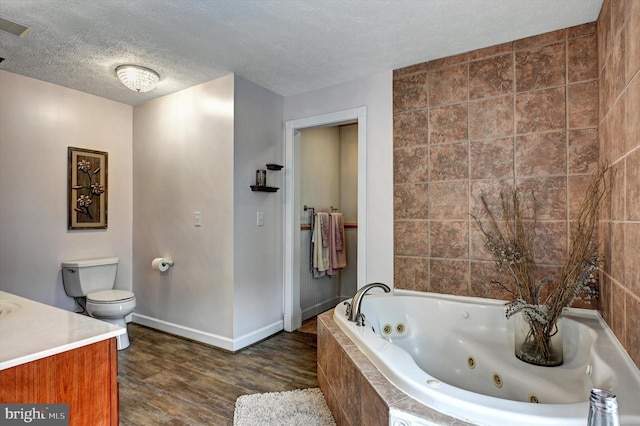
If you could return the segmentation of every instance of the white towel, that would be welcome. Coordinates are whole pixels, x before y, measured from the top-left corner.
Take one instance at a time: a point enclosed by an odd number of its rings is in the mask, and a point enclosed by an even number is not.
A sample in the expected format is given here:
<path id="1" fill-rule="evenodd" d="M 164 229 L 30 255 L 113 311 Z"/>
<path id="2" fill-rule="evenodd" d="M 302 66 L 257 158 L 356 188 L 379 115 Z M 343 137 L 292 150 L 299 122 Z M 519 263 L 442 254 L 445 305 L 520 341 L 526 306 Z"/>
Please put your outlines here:
<path id="1" fill-rule="evenodd" d="M 319 276 L 324 276 L 330 265 L 329 247 L 324 247 L 322 243 L 323 238 L 322 235 L 322 228 L 321 224 L 323 221 L 328 223 L 329 218 L 327 213 L 316 213 L 315 218 L 315 224 L 313 237 L 314 259 L 314 270 L 318 270 Z"/>

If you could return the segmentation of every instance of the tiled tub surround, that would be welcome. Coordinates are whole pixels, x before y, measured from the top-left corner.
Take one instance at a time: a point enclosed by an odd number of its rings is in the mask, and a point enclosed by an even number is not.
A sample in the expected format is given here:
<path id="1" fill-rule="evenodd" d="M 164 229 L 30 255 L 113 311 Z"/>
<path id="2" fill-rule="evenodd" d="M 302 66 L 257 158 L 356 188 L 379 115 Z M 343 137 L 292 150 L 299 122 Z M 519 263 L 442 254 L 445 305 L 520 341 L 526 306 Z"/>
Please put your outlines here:
<path id="1" fill-rule="evenodd" d="M 598 86 L 596 24 L 587 24 L 408 67 L 394 72 L 394 286 L 401 289 L 503 299 L 508 297 L 488 282 L 495 274 L 494 262 L 471 215 L 487 219 L 479 197 L 484 195 L 495 213 L 499 211 L 499 192 L 516 184 L 525 191 L 534 190 L 539 204 L 536 261 L 550 271 L 560 265 L 562 252 L 567 247 L 569 222 L 583 196 L 585 185 L 598 163 Z"/>
<path id="2" fill-rule="evenodd" d="M 495 276 L 495 267 L 470 214 L 483 215 L 478 195 L 491 193 L 490 202 L 495 205 L 499 190 L 515 183 L 525 189 L 534 189 L 540 201 L 540 230 L 537 247 L 538 262 L 549 270 L 556 268 L 567 245 L 569 223 L 590 174 L 600 159 L 608 161 L 615 171 L 610 203 L 603 211 L 598 232 L 604 259 L 604 271 L 598 303 L 581 303 L 578 307 L 597 308 L 636 364 L 640 366 L 640 280 L 637 257 L 640 246 L 640 32 L 640 0 L 605 0 L 597 22 L 544 34 L 394 71 L 394 281 L 395 288 L 501 299 L 505 297 L 488 281 Z"/>
<path id="3" fill-rule="evenodd" d="M 564 364 L 551 368 L 529 365 L 517 359 L 513 351 L 513 322 L 504 317 L 504 301 L 397 290 L 393 294 L 373 295 L 364 298 L 361 311 L 366 314 L 366 326 L 359 327 L 346 319 L 346 307 L 338 304 L 334 313 L 334 321 L 386 378 L 413 398 L 436 410 L 467 421 L 494 426 L 531 425 L 584 426 L 587 422 L 590 389 L 605 388 L 617 394 L 621 425 L 640 425 L 640 408 L 636 402 L 640 386 L 640 373 L 596 311 L 588 309 L 572 309 L 567 311 L 562 321 L 562 336 L 565 343 Z M 531 403 L 533 396 L 539 403 Z"/>
<path id="4" fill-rule="evenodd" d="M 426 406 L 408 396 L 389 382 L 361 352 L 350 338 L 345 335 L 333 319 L 333 309 L 318 316 L 318 358 L 317 375 L 319 384 L 338 426 L 389 426 L 389 415 L 415 416 L 416 419 L 429 419 L 430 424 L 423 421 L 415 425 L 462 426 L 470 426 L 471 424 L 445 415 Z"/>
<path id="5" fill-rule="evenodd" d="M 603 212 L 599 229 L 601 245 L 604 249 L 604 278 L 601 282 L 601 295 L 599 308 L 605 319 L 638 366 L 640 366 L 640 264 L 638 256 L 640 247 L 640 0 L 605 0 L 598 21 L 598 57 L 600 82 L 599 111 L 600 157 L 610 160 L 614 171 L 614 177 L 610 207 Z"/>

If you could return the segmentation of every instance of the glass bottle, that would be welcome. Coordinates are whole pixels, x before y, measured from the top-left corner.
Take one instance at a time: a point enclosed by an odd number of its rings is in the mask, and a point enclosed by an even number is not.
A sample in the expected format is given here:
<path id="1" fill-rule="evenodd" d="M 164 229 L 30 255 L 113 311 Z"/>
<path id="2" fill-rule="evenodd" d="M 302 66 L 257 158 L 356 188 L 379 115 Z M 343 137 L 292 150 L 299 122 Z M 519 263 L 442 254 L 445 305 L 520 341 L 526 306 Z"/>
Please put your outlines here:
<path id="1" fill-rule="evenodd" d="M 256 186 L 261 187 L 267 186 L 266 185 L 266 170 L 256 170 Z"/>
<path id="2" fill-rule="evenodd" d="M 619 426 L 618 407 L 616 396 L 610 391 L 599 389 L 592 389 L 590 395 L 590 404 L 588 421 L 587 426 Z"/>

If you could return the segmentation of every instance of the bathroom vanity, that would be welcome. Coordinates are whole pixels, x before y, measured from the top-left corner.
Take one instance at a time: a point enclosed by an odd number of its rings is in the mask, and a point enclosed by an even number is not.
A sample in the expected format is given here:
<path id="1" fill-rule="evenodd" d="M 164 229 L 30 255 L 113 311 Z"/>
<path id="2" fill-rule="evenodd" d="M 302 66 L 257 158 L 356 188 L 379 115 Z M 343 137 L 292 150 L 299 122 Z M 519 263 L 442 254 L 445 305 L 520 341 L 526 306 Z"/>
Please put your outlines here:
<path id="1" fill-rule="evenodd" d="M 90 317 L 67 311 L 4 292 L 0 291 L 0 403 L 41 404 L 69 404 L 69 425 L 118 425 L 118 398 L 116 337 L 126 332 L 123 328 Z"/>

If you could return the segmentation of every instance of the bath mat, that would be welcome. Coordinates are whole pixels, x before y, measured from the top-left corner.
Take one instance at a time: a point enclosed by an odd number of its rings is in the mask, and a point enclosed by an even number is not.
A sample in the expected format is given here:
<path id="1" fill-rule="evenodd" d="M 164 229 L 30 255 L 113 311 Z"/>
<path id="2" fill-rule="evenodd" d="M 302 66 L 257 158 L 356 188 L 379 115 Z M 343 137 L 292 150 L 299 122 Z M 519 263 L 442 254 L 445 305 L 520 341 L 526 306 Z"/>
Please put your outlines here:
<path id="1" fill-rule="evenodd" d="M 236 401 L 233 426 L 335 426 L 335 422 L 320 389 L 315 387 L 301 390 L 245 395 L 239 397 Z"/>

